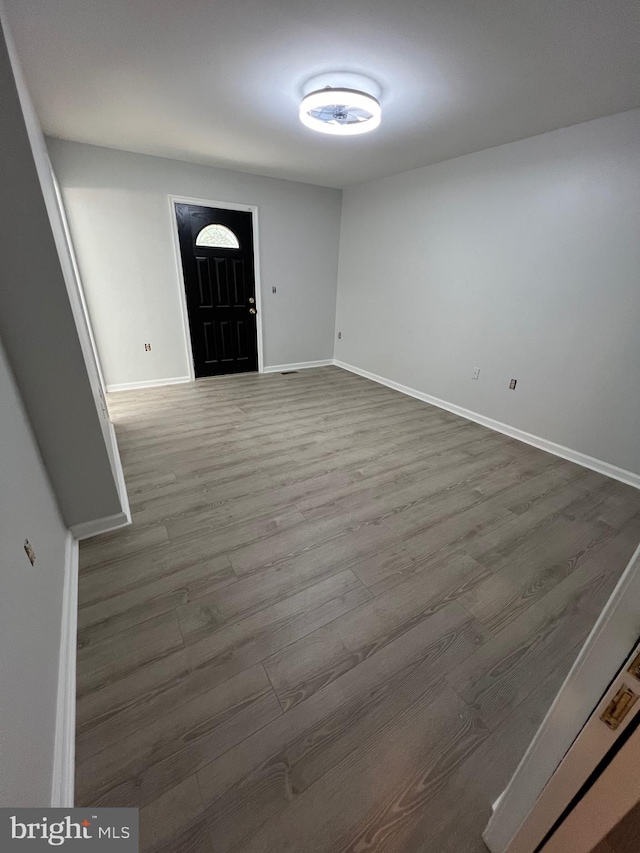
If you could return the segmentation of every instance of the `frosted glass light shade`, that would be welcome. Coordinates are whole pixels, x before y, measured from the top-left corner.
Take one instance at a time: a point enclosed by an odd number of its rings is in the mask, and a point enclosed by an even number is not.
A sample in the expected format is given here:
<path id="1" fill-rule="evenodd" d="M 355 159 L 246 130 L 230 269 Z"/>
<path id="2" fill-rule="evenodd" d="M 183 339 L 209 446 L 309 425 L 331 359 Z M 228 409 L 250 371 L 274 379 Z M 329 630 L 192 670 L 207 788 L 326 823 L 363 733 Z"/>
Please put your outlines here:
<path id="1" fill-rule="evenodd" d="M 304 97 L 300 106 L 300 120 L 306 126 L 321 133 L 346 136 L 367 133 L 378 127 L 381 121 L 381 107 L 376 98 L 364 92 L 345 88 L 327 88 L 314 91 Z"/>

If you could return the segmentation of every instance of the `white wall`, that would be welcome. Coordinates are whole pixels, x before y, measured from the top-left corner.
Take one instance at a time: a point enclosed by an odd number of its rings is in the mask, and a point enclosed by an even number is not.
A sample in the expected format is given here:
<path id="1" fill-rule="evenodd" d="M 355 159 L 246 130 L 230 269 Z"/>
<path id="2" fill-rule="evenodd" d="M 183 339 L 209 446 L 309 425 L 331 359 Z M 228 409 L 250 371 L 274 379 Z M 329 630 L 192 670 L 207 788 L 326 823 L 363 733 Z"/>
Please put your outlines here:
<path id="1" fill-rule="evenodd" d="M 0 783 L 0 807 L 19 806 L 49 806 L 51 801 L 63 587 L 67 534 L 3 350 L 0 345 Z M 29 540 L 35 550 L 37 562 L 31 567 L 24 550 L 24 539 Z"/>
<path id="2" fill-rule="evenodd" d="M 69 526 L 80 529 L 102 518 L 126 518 L 123 495 L 118 483 L 118 459 L 108 419 L 100 399 L 100 382 L 80 304 L 69 248 L 52 178 L 46 146 L 3 18 L 0 40 L 0 113 L 3 122 L 0 137 L 0 271 L 3 279 L 0 289 L 0 333 L 64 519 Z"/>
<path id="3" fill-rule="evenodd" d="M 0 807 L 72 805 L 74 736 L 77 545 L 71 532 L 100 532 L 105 526 L 126 520 L 126 495 L 117 479 L 121 470 L 110 424 L 101 403 L 101 383 L 73 267 L 73 262 L 42 133 L 17 61 L 0 2 L 0 188 L 0 276 L 0 658 Z M 35 566 L 31 566 L 23 547 L 27 538 L 36 552 Z"/>
<path id="4" fill-rule="evenodd" d="M 336 359 L 638 474 L 640 467 L 640 110 L 582 124 L 345 190 L 342 217 L 337 319 Z M 480 367 L 480 380 L 471 380 L 472 368 Z M 510 377 L 518 380 L 516 391 L 508 390 Z"/>
<path id="5" fill-rule="evenodd" d="M 341 200 L 341 191 L 52 139 L 47 144 L 62 191 L 107 386 L 188 376 L 188 354 L 181 314 L 179 284 L 172 233 L 174 226 L 167 196 L 171 195 L 259 206 L 259 241 L 265 366 L 332 358 Z M 150 354 L 144 351 L 144 342 L 153 344 Z"/>

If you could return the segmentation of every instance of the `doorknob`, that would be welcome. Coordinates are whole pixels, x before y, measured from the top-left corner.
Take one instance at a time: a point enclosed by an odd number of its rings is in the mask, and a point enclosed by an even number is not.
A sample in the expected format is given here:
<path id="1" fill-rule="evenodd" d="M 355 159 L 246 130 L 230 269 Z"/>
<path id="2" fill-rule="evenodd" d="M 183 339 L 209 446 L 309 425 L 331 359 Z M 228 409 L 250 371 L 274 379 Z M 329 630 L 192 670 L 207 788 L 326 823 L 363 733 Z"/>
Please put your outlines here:
<path id="1" fill-rule="evenodd" d="M 250 314 L 255 315 L 256 313 L 256 309 L 254 308 L 250 308 L 249 311 Z"/>

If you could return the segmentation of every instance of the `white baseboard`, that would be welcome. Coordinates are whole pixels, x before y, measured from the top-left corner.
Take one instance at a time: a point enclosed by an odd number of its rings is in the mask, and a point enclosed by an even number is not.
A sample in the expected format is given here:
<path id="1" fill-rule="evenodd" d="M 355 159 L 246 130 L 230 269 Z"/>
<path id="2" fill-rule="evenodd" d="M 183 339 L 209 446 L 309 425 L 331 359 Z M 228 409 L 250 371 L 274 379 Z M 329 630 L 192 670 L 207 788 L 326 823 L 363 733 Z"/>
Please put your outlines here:
<path id="1" fill-rule="evenodd" d="M 129 383 L 111 384 L 106 386 L 106 392 L 112 392 L 140 389 L 165 386 L 186 383 L 194 381 L 188 376 L 169 378 Z M 324 359 L 322 360 L 267 366 L 263 367 L 263 373 L 270 373 L 313 368 L 334 365 L 334 359 Z"/>
<path id="2" fill-rule="evenodd" d="M 321 367 L 326 366 L 330 366 L 334 364 L 334 359 L 325 359 L 323 360 L 311 361 L 299 363 L 284 364 L 280 365 L 265 366 L 263 369 L 263 373 L 270 373 L 291 371 L 304 369 Z"/>
<path id="3" fill-rule="evenodd" d="M 80 523 L 71 527 L 70 530 L 75 539 L 80 540 L 112 531 L 131 524 L 131 516 L 127 501 L 127 509 L 117 514 L 94 520 Z"/>
<path id="4" fill-rule="evenodd" d="M 190 376 L 177 377 L 161 379 L 147 380 L 137 382 L 106 385 L 106 392 L 112 392 L 157 387 L 191 382 L 192 380 Z"/>
<path id="5" fill-rule="evenodd" d="M 69 531 L 66 544 L 58 682 L 53 771 L 51 798 L 51 808 L 69 808 L 74 806 L 75 747 L 76 681 L 77 594 L 78 590 L 78 543 Z"/>
<path id="6" fill-rule="evenodd" d="M 315 361 L 265 366 L 263 373 L 278 373 L 334 365 L 420 400 L 451 412 L 493 430 L 632 486 L 640 490 L 640 475 L 522 430 L 422 392 L 355 366 L 336 359 L 324 359 Z M 191 377 L 177 377 L 160 380 L 153 380 L 137 383 L 129 383 L 106 386 L 109 392 L 184 383 L 191 381 Z M 115 516 L 96 523 L 97 527 L 104 522 L 111 523 L 111 527 L 103 527 L 93 530 L 94 525 L 88 525 L 88 532 L 84 530 L 85 525 L 81 525 L 79 533 L 75 527 L 73 531 L 77 538 L 83 538 L 128 524 L 126 517 L 119 519 Z"/>
<path id="7" fill-rule="evenodd" d="M 341 361 L 333 360 L 336 366 L 354 373 L 410 396 L 458 415 L 464 418 L 577 464 L 634 487 L 640 489 L 640 475 L 618 467 L 580 452 L 532 434 L 411 388 Z"/>
<path id="8" fill-rule="evenodd" d="M 109 427 L 111 436 L 114 459 L 116 482 L 121 505 L 128 523 L 131 523 L 131 513 L 130 506 L 122 464 L 118 446 L 114 424 L 109 420 Z"/>
<path id="9" fill-rule="evenodd" d="M 128 495 L 115 430 L 113 423 L 109 420 L 109 427 L 112 450 L 112 457 L 117 489 L 122 511 L 110 516 L 73 525 L 70 530 L 75 539 L 79 540 L 117 529 L 131 524 L 131 513 Z"/>
<path id="10" fill-rule="evenodd" d="M 504 789 L 502 792 L 496 799 L 492 804 L 492 812 L 495 812 L 504 797 L 505 793 Z"/>

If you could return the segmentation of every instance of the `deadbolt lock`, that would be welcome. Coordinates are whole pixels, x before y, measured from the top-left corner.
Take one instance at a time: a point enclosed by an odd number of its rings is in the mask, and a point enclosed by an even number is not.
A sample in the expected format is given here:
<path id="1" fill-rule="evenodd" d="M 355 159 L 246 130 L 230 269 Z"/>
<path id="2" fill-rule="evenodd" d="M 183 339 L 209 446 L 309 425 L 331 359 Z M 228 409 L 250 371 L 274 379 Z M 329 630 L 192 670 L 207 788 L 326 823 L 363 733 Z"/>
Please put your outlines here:
<path id="1" fill-rule="evenodd" d="M 627 686 L 623 685 L 618 691 L 602 714 L 600 719 L 612 730 L 616 730 L 623 721 L 639 697 Z"/>
<path id="2" fill-rule="evenodd" d="M 249 297 L 248 301 L 250 301 L 248 302 L 252 304 L 256 301 L 255 300 L 253 297 Z"/>

